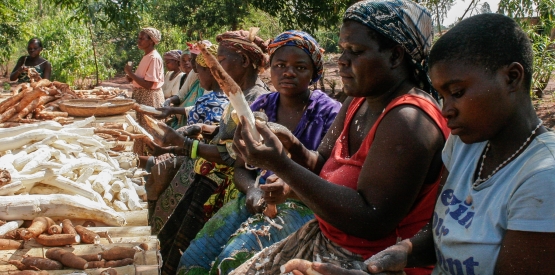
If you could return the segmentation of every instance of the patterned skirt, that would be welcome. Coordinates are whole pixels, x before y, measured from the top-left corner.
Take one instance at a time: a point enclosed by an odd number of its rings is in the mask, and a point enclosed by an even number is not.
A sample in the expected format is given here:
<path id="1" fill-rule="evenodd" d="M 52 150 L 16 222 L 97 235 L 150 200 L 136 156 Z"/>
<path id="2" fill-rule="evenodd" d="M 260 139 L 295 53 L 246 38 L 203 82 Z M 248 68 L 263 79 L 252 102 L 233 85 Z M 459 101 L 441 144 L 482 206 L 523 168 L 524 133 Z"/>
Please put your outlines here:
<path id="1" fill-rule="evenodd" d="M 162 107 L 164 100 L 164 95 L 162 89 L 150 90 L 151 89 L 140 88 L 134 87 L 132 97 L 137 103 L 157 108 Z M 145 155 L 144 150 L 144 145 L 142 141 L 135 141 L 133 149 L 134 152 L 140 155 Z M 136 112 L 136 119 L 140 126 L 145 127 L 145 117 L 144 119 L 145 114 L 140 113 Z"/>
<path id="2" fill-rule="evenodd" d="M 306 223 L 314 218 L 313 212 L 298 200 L 289 200 L 282 204 L 278 205 L 278 216 L 272 220 L 261 214 L 250 214 L 246 207 L 246 196 L 241 193 L 238 198 L 227 203 L 210 219 L 192 242 L 187 250 L 182 255 L 178 274 L 227 274 L 242 264 L 262 249 L 280 241 L 296 231 Z"/>
<path id="3" fill-rule="evenodd" d="M 333 264 L 347 269 L 366 270 L 362 257 L 345 249 L 326 238 L 321 231 L 317 220 L 312 220 L 306 224 L 296 232 L 280 242 L 265 249 L 255 255 L 244 264 L 239 267 L 229 274 L 242 275 L 247 274 L 251 275 L 258 274 L 280 274 L 280 267 L 292 259 L 304 259 L 310 261 L 318 261 Z"/>

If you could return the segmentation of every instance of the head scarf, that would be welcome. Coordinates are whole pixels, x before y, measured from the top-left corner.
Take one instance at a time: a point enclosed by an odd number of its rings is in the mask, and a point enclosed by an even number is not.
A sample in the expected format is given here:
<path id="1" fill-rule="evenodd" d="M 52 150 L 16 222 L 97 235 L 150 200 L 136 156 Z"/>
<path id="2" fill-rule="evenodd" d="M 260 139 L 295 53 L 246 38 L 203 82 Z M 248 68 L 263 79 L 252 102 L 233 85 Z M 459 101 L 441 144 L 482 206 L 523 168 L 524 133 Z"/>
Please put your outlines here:
<path id="1" fill-rule="evenodd" d="M 200 50 L 196 44 L 197 43 L 188 43 L 188 42 L 186 43 L 188 47 L 191 54 L 199 55 L 201 51 Z M 202 40 L 201 42 L 207 46 L 207 48 L 212 46 L 212 44 L 210 41 L 206 40 Z"/>
<path id="2" fill-rule="evenodd" d="M 266 68 L 268 64 L 269 58 L 267 54 L 267 43 L 259 37 L 256 34 L 260 28 L 250 28 L 249 31 L 242 30 L 236 31 L 229 31 L 219 35 L 215 38 L 221 47 L 225 47 L 245 53 L 254 66 L 254 68 Z"/>
<path id="3" fill-rule="evenodd" d="M 164 53 L 163 57 L 164 59 L 168 59 L 173 60 L 180 61 L 181 53 L 181 51 L 179 50 L 172 50 L 165 53 Z"/>
<path id="4" fill-rule="evenodd" d="M 313 63 L 315 68 L 313 77 L 311 81 L 313 83 L 319 80 L 323 72 L 323 57 L 324 49 L 321 48 L 314 38 L 307 33 L 302 31 L 290 30 L 282 33 L 276 37 L 274 39 L 268 46 L 270 56 L 274 54 L 276 50 L 283 46 L 295 46 L 301 49 L 307 53 L 311 59 Z"/>
<path id="5" fill-rule="evenodd" d="M 161 40 L 161 32 L 158 30 L 154 28 L 150 28 L 144 28 L 140 31 L 146 33 L 154 43 L 155 45 L 159 43 Z"/>
<path id="6" fill-rule="evenodd" d="M 203 67 L 208 67 L 204 58 L 202 54 L 200 54 L 200 50 L 199 49 L 199 54 L 197 55 L 196 60 L 197 65 L 199 65 Z M 217 54 L 218 49 L 218 45 L 212 44 L 210 42 L 210 45 L 207 45 L 206 48 L 212 55 L 216 56 Z M 204 41 L 203 42 L 204 44 Z"/>
<path id="7" fill-rule="evenodd" d="M 424 7 L 411 1 L 403 0 L 364 0 L 356 3 L 346 10 L 343 20 L 352 20 L 360 23 L 403 46 L 406 52 L 410 55 L 415 66 L 422 81 L 426 81 L 425 86 L 431 87 L 429 79 L 427 75 L 427 58 L 431 48 L 433 36 L 433 26 L 430 12 Z"/>

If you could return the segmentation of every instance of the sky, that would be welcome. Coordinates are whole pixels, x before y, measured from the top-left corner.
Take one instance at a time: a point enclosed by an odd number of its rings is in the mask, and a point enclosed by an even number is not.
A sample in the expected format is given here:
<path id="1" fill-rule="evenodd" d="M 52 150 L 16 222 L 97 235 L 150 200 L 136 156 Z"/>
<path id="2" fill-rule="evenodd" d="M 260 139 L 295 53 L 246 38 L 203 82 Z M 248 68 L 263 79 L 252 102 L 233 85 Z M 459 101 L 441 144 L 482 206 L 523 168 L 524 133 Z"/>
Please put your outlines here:
<path id="1" fill-rule="evenodd" d="M 446 19 L 443 21 L 442 25 L 444 26 L 448 26 L 453 23 L 457 21 L 459 17 L 463 15 L 464 12 L 468 6 L 471 2 L 471 0 L 466 0 L 464 1 L 460 0 L 456 0 L 455 4 L 454 5 L 450 10 L 447 15 Z M 481 0 L 479 4 L 478 5 L 478 9 L 484 2 L 488 2 L 490 6 L 492 12 L 496 12 L 498 8 L 498 6 L 499 0 Z M 467 15 L 464 17 L 468 17 L 468 13 Z"/>

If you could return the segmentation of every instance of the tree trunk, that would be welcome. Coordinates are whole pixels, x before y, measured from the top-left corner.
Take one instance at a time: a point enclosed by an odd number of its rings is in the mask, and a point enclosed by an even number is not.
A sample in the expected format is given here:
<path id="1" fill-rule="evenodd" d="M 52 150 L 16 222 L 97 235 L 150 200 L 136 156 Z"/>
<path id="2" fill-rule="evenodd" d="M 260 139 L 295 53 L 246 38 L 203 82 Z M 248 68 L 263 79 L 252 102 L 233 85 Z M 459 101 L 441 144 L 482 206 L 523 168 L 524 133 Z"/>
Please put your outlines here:
<path id="1" fill-rule="evenodd" d="M 93 53 L 95 65 L 96 79 L 95 86 L 98 86 L 99 82 L 99 73 L 97 56 L 96 45 L 94 41 L 93 33 L 91 24 L 90 21 L 88 25 L 91 39 L 92 49 L 93 47 Z"/>
<path id="2" fill-rule="evenodd" d="M 41 17 L 43 16 L 43 9 L 42 0 L 38 0 L 38 16 Z"/>
<path id="3" fill-rule="evenodd" d="M 437 3 L 435 4 L 436 12 L 436 17 L 438 32 L 439 36 L 443 35 L 442 34 L 442 32 L 440 20 L 440 13 L 439 8 Z"/>

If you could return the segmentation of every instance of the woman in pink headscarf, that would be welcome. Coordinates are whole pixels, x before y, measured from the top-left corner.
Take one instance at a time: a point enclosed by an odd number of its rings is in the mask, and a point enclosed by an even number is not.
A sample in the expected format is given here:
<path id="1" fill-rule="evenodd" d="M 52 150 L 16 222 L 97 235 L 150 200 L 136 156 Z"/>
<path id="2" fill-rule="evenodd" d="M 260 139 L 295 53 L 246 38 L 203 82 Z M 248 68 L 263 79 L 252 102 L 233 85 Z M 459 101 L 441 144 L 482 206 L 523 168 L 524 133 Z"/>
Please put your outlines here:
<path id="1" fill-rule="evenodd" d="M 162 106 L 164 99 L 164 95 L 161 88 L 164 83 L 164 71 L 162 58 L 154 47 L 161 41 L 161 33 L 157 29 L 151 28 L 143 28 L 139 34 L 137 43 L 138 47 L 145 53 L 135 72 L 132 71 L 132 67 L 129 63 L 125 66 L 124 70 L 127 75 L 127 79 L 133 84 L 133 98 L 137 103 L 157 108 Z M 143 146 L 142 142 L 136 142 L 134 148 L 134 152 L 143 155 Z M 144 127 L 144 118 L 145 114 L 137 113 L 136 116 L 138 123 Z"/>

